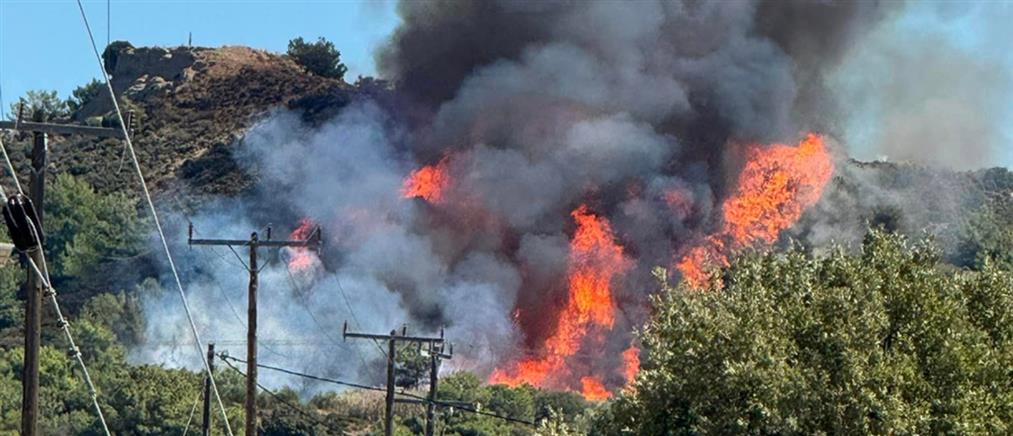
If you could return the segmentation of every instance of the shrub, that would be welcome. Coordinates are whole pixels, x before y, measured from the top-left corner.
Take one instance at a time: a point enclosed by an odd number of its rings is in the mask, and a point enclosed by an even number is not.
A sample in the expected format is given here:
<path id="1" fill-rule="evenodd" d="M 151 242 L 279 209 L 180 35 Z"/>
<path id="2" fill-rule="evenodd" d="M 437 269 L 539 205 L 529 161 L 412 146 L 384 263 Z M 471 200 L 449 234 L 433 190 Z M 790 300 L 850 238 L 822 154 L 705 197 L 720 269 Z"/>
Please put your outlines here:
<path id="1" fill-rule="evenodd" d="M 308 43 L 300 37 L 289 41 L 287 53 L 295 62 L 304 67 L 308 71 L 319 76 L 331 78 L 342 79 L 348 68 L 340 61 L 340 53 L 335 47 L 333 43 L 321 37 L 316 42 Z"/>
<path id="2" fill-rule="evenodd" d="M 8 116 L 11 120 L 16 119 L 18 114 L 20 104 L 24 105 L 22 113 L 24 120 L 29 120 L 39 122 L 43 122 L 55 119 L 65 118 L 69 113 L 66 101 L 60 99 L 55 91 L 30 90 L 19 101 L 10 104 L 10 111 Z"/>
<path id="3" fill-rule="evenodd" d="M 66 100 L 66 105 L 70 112 L 75 112 L 92 100 L 100 95 L 104 88 L 103 83 L 93 78 L 92 81 L 82 86 L 78 87 L 72 91 L 72 96 Z"/>
<path id="4" fill-rule="evenodd" d="M 1013 428 L 1013 381 L 1008 370 L 1013 366 L 1013 276 L 987 263 L 980 272 L 954 271 L 940 266 L 938 252 L 926 242 L 911 246 L 901 237 L 873 231 L 857 256 L 838 250 L 815 258 L 797 247 L 784 254 L 749 255 L 735 262 L 725 274 L 725 288 L 700 292 L 663 285 L 663 292 L 654 299 L 655 315 L 641 337 L 649 353 L 632 391 L 620 398 L 598 426 L 603 434 L 768 434 L 1008 434 Z"/>

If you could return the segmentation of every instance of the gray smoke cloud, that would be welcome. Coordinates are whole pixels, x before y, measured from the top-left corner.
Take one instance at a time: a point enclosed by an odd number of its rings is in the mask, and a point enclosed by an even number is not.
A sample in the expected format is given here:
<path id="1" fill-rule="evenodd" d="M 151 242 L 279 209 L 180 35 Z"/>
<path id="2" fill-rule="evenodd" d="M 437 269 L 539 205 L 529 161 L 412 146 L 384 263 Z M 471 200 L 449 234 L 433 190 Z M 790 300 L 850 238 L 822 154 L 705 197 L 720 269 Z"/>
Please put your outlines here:
<path id="1" fill-rule="evenodd" d="M 1013 66 L 995 51 L 1007 53 L 1013 46 L 1013 32 L 1007 24 L 1013 15 L 1010 9 L 968 3 L 930 4 L 921 5 L 909 14 L 895 19 L 878 28 L 856 48 L 833 78 L 832 85 L 839 101 L 848 102 L 843 118 L 848 124 L 848 130 L 843 136 L 862 156 L 962 170 L 995 165 L 998 153 L 1009 147 L 1008 125 L 1013 115 L 1008 103 L 1013 91 Z M 945 34 L 952 31 L 948 27 L 964 28 L 963 40 L 973 32 L 984 36 L 980 43 L 961 43 L 960 38 Z"/>
<path id="2" fill-rule="evenodd" d="M 670 263 L 686 244 L 714 228 L 717 207 L 736 175 L 741 142 L 790 142 L 811 129 L 834 133 L 838 105 L 824 80 L 848 55 L 854 40 L 882 20 L 897 3 L 769 1 L 745 2 L 646 1 L 634 4 L 606 1 L 467 1 L 401 2 L 402 25 L 379 55 L 381 70 L 398 85 L 399 106 L 388 113 L 369 102 L 357 101 L 322 126 L 306 126 L 295 113 L 278 112 L 248 131 L 235 158 L 259 181 L 249 196 L 218 205 L 191 219 L 199 230 L 239 239 L 270 222 L 287 232 L 304 216 L 323 226 L 327 246 L 312 271 L 288 277 L 283 255 L 263 271 L 262 337 L 293 341 L 320 342 L 326 330 L 336 337 L 345 319 L 361 329 L 383 332 L 407 323 L 414 332 L 434 334 L 443 326 L 459 353 L 449 365 L 483 373 L 538 350 L 567 299 L 566 276 L 575 223 L 569 213 L 582 204 L 611 223 L 616 240 L 635 267 L 613 283 L 617 321 L 594 356 L 574 363 L 576 370 L 613 371 L 632 339 L 632 329 L 647 319 L 646 296 L 656 288 L 649 269 Z M 191 300 L 200 310 L 199 326 L 207 338 L 243 338 L 243 326 L 225 303 L 245 301 L 245 272 L 226 263 L 231 252 L 214 262 L 194 261 L 188 272 Z M 377 355 L 370 344 L 339 343 L 319 348 L 308 356 L 283 350 L 263 358 L 276 364 L 336 377 L 369 379 Z M 149 345 L 134 351 L 138 361 L 196 363 L 158 344 L 184 340 L 187 332 L 170 294 L 148 299 Z M 451 181 L 439 203 L 400 197 L 402 182 L 414 168 L 443 161 Z M 625 382 L 616 374 L 603 375 L 607 387 L 616 388 Z M 241 345 L 228 350 L 242 355 Z"/>
<path id="3" fill-rule="evenodd" d="M 268 217 L 276 224 L 274 239 L 285 238 L 301 217 L 308 217 L 325 229 L 327 251 L 306 270 L 290 273 L 286 262 L 294 253 L 285 248 L 276 253 L 262 248 L 259 296 L 259 330 L 261 362 L 345 380 L 379 382 L 381 356 L 373 343 L 341 340 L 343 322 L 358 331 L 387 332 L 406 323 L 414 334 L 436 334 L 444 326 L 448 337 L 467 345 L 457 367 L 485 371 L 512 349 L 517 336 L 509 316 L 520 281 L 516 267 L 494 252 L 472 251 L 455 266 L 438 253 L 441 236 L 415 230 L 421 203 L 401 200 L 398 191 L 411 162 L 399 157 L 391 142 L 398 133 L 384 126 L 385 117 L 373 104 L 365 103 L 346 108 L 336 119 L 315 128 L 303 125 L 296 113 L 279 113 L 253 128 L 244 138 L 237 161 L 253 163 L 249 169 L 259 175 L 262 185 L 255 199 L 228 200 L 202 208 L 210 212 L 191 217 L 175 217 L 175 241 L 185 241 L 185 222 L 192 221 L 198 237 L 243 239 L 258 228 L 263 239 L 264 221 L 251 221 L 252 217 Z M 201 336 L 232 356 L 245 356 L 246 250 L 237 246 L 238 257 L 225 247 L 181 246 L 175 246 Z M 145 343 L 131 351 L 133 360 L 199 368 L 199 361 L 193 353 L 189 326 L 178 307 L 178 295 L 170 290 L 148 295 L 144 307 L 148 324 Z M 265 370 L 262 377 L 269 386 L 292 385 L 293 379 Z M 433 319 L 434 310 L 453 323 Z M 307 393 L 323 387 L 307 386 Z"/>

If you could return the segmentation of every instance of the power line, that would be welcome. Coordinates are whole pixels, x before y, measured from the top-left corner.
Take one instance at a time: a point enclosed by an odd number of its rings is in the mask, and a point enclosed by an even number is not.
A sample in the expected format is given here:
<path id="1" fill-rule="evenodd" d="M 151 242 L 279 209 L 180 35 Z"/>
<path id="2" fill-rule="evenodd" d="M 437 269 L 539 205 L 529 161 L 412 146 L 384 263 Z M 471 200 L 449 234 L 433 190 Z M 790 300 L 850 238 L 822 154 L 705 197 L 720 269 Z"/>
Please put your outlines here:
<path id="1" fill-rule="evenodd" d="M 0 152 L 2 152 L 5 162 L 17 189 L 17 191 L 23 195 L 23 190 L 21 186 L 17 175 L 4 145 L 2 141 L 2 135 L 0 135 Z M 4 197 L 6 202 L 6 196 L 4 192 Z M 40 208 L 43 205 L 39 205 Z"/>
<path id="2" fill-rule="evenodd" d="M 198 390 L 198 393 L 196 397 L 184 429 L 183 436 L 186 436 L 196 409 L 203 395 L 201 390 Z"/>
<path id="3" fill-rule="evenodd" d="M 533 422 L 518 418 L 511 417 L 483 411 L 465 406 L 460 404 L 437 400 L 431 400 L 422 396 L 409 393 L 401 390 L 398 394 L 407 397 L 426 403 L 431 402 L 442 407 L 448 407 L 461 410 L 467 412 L 532 426 L 538 425 Z M 257 363 L 257 367 L 276 371 L 299 377 L 360 389 L 373 391 L 386 392 L 384 388 L 365 385 L 357 383 L 343 381 L 317 376 L 296 371 L 262 364 Z M 223 353 L 219 355 L 223 361 L 232 360 L 241 363 L 246 363 L 242 360 Z"/>
<path id="4" fill-rule="evenodd" d="M 296 376 L 339 385 L 353 388 L 383 392 L 387 391 L 383 388 L 356 383 L 337 380 L 298 372 L 286 369 L 258 363 L 256 366 L 262 368 L 276 371 Z M 225 353 L 220 353 L 219 357 L 224 360 L 231 360 L 240 363 L 247 363 L 246 361 L 238 358 L 232 357 Z"/>
<path id="5" fill-rule="evenodd" d="M 163 230 L 149 190 L 134 149 L 127 125 L 101 58 L 81 0 L 76 1 L 93 50 L 119 121 L 123 136 L 140 182 L 148 206 L 157 230 L 185 311 L 196 343 L 197 353 L 207 373 L 229 436 L 233 435 L 225 408 L 220 396 L 212 372 L 206 359 L 197 328 L 194 320 Z"/>
<path id="6" fill-rule="evenodd" d="M 324 336 L 335 345 L 338 345 L 338 341 L 331 337 L 327 330 L 315 315 L 306 303 L 306 301 L 302 301 L 300 305 L 306 312 L 314 323 L 321 331 Z M 298 285 L 290 270 L 286 267 L 285 269 L 291 286 L 294 292 L 298 295 L 305 295 L 305 293 Z M 364 367 L 367 366 L 367 362 L 360 352 L 358 348 L 353 347 L 352 349 L 356 356 Z M 377 346 L 382 350 L 382 346 L 381 348 L 377 342 Z M 353 312 L 352 314 L 353 320 L 355 319 Z M 349 305 L 349 309 L 351 313 L 351 306 Z"/>
<path id="7" fill-rule="evenodd" d="M 292 404 L 258 382 L 257 387 L 262 391 L 266 393 L 279 402 L 307 418 L 315 424 L 324 426 L 329 428 L 333 431 L 337 431 L 339 435 L 344 433 L 344 429 L 335 429 L 328 423 L 319 420 L 318 418 L 311 415 L 300 407 Z M 240 370 L 240 369 L 234 366 L 226 360 L 226 357 L 223 353 L 222 357 L 223 362 L 232 369 L 244 377 L 247 375 Z"/>
<path id="8" fill-rule="evenodd" d="M 34 239 L 37 243 L 38 256 L 41 261 L 44 272 L 40 270 L 32 256 L 25 256 L 29 264 L 45 286 L 47 294 L 57 316 L 58 322 L 68 341 L 71 353 L 81 367 L 82 375 L 88 389 L 92 402 L 104 431 L 106 435 L 110 435 L 103 413 L 97 399 L 97 393 L 82 355 L 73 338 L 68 323 L 64 317 L 56 296 L 56 291 L 51 284 L 48 267 L 42 245 L 42 238 L 37 234 L 35 225 L 30 217 L 26 217 L 29 222 L 28 226 Z M 17 179 L 16 172 L 9 159 L 5 159 L 19 192 L 19 196 L 24 194 Z M 6 158 L 7 153 L 1 137 L 0 140 L 0 150 Z M 6 194 L 0 185 L 0 194 L 5 204 L 7 201 Z"/>
<path id="9" fill-rule="evenodd" d="M 40 256 L 45 270 L 44 274 L 39 269 L 35 262 L 31 257 L 27 257 L 29 264 L 39 276 L 47 290 L 47 293 L 53 306 L 58 319 L 58 323 L 64 332 L 70 346 L 70 352 L 77 361 L 82 371 L 82 375 L 85 381 L 94 407 L 97 413 L 100 422 L 106 435 L 110 435 L 110 433 L 97 399 L 97 393 L 81 354 L 80 350 L 75 343 L 69 328 L 69 324 L 64 317 L 56 298 L 56 290 L 52 287 L 49 277 L 48 267 L 44 256 Z M 42 251 L 41 240 L 36 249 Z M 28 227 L 34 232 L 34 223 Z"/>

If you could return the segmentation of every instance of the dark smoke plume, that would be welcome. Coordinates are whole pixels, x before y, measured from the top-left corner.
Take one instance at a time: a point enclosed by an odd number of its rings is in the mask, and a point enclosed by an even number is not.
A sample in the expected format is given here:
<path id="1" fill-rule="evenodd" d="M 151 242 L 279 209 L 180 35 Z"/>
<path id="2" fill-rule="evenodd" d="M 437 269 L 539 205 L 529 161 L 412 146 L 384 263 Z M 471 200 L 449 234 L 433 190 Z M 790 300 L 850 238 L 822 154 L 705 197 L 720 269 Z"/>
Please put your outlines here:
<path id="1" fill-rule="evenodd" d="M 669 264 L 689 243 L 714 229 L 716 209 L 741 164 L 741 143 L 792 142 L 811 129 L 834 134 L 835 105 L 823 80 L 864 32 L 890 13 L 879 2 L 741 1 L 462 1 L 402 2 L 399 7 L 404 22 L 378 57 L 382 72 L 396 83 L 409 125 L 400 125 L 370 102 L 355 102 L 336 118 L 312 130 L 292 114 L 281 114 L 255 127 L 244 140 L 244 160 L 261 179 L 260 193 L 272 207 L 254 213 L 286 223 L 305 215 L 327 228 L 329 250 L 298 298 L 269 293 L 278 310 L 265 314 L 266 337 L 313 337 L 319 324 L 336 332 L 342 320 L 358 315 L 363 326 L 384 331 L 402 322 L 431 333 L 446 325 L 448 335 L 461 344 L 454 366 L 484 372 L 538 348 L 566 299 L 567 244 L 576 227 L 569 213 L 582 204 L 610 222 L 624 255 L 634 266 L 613 285 L 618 319 L 605 337 L 605 353 L 599 359 L 581 363 L 588 368 L 616 368 L 633 331 L 646 317 L 646 295 L 657 287 L 649 269 Z M 415 168 L 443 160 L 451 181 L 444 199 L 437 204 L 400 198 L 401 181 Z M 235 206 L 194 220 L 200 227 L 220 229 L 255 212 Z M 314 359 L 314 370 L 356 376 L 359 366 Z M 203 326 L 222 335 L 239 327 L 212 322 L 232 315 L 210 314 Z M 287 288 L 285 273 L 267 273 L 264 288 Z M 208 281 L 205 308 L 218 308 Z M 615 389 L 624 381 L 607 376 L 604 384 Z M 303 305 L 332 315 L 308 316 Z M 334 291 L 339 287 L 352 296 L 344 303 Z M 226 271 L 215 271 L 212 281 L 224 280 Z"/>

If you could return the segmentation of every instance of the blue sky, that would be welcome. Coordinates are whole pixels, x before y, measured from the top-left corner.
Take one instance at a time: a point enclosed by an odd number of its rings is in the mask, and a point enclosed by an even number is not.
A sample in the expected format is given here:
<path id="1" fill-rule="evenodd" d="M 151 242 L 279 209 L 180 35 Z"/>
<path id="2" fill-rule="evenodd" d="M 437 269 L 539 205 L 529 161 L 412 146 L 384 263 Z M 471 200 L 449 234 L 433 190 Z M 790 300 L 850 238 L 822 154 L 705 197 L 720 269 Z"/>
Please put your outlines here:
<path id="1" fill-rule="evenodd" d="M 113 0 L 111 4 L 111 39 L 127 40 L 136 46 L 167 46 L 186 45 L 188 34 L 193 33 L 193 44 L 201 46 L 244 45 L 283 53 L 290 39 L 301 36 L 310 40 L 322 36 L 334 42 L 342 54 L 343 61 L 349 68 L 348 79 L 375 73 L 372 51 L 386 39 L 399 22 L 395 2 L 387 0 L 217 0 L 210 1 L 178 0 L 173 1 Z M 57 90 L 61 96 L 68 96 L 70 91 L 100 74 L 89 44 L 76 3 L 72 0 L 0 0 L 0 82 L 5 112 L 10 103 L 30 89 Z M 101 49 L 106 43 L 106 0 L 85 1 L 85 8 Z"/>

